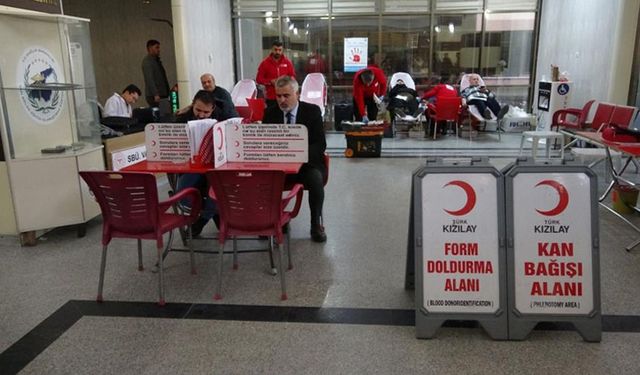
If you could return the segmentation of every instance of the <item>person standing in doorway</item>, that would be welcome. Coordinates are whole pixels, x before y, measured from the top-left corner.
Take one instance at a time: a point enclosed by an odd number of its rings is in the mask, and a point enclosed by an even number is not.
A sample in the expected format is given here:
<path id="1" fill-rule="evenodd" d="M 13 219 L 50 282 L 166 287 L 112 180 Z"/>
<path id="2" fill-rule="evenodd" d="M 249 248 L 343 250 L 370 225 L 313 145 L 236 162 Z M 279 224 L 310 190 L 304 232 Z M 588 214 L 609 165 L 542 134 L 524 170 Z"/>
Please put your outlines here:
<path id="1" fill-rule="evenodd" d="M 271 52 L 259 65 L 256 78 L 256 82 L 261 85 L 265 86 L 266 90 L 265 96 L 267 107 L 273 106 L 277 105 L 275 89 L 275 82 L 278 77 L 283 76 L 289 76 L 295 79 L 295 71 L 292 63 L 283 53 L 283 43 L 279 41 L 273 41 Z"/>
<path id="2" fill-rule="evenodd" d="M 160 59 L 160 42 L 152 39 L 147 41 L 146 47 L 147 49 L 147 53 L 142 62 L 142 68 L 145 85 L 145 94 L 147 102 L 151 107 L 158 107 L 160 100 L 168 98 L 170 89 L 165 70 Z"/>

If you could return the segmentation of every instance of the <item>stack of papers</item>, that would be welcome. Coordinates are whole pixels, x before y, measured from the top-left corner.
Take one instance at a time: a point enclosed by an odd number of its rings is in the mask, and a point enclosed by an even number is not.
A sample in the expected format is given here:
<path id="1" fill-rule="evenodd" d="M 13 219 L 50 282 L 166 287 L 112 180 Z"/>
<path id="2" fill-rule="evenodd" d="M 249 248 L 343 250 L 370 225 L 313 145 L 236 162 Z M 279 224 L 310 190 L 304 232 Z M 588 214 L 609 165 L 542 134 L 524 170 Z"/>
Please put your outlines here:
<path id="1" fill-rule="evenodd" d="M 186 126 L 186 131 L 189 143 L 190 149 L 190 156 L 192 161 L 196 161 L 195 156 L 199 154 L 200 147 L 202 143 L 204 137 L 211 128 L 216 124 L 217 120 L 211 119 L 204 119 L 202 120 L 197 120 L 189 121 Z"/>

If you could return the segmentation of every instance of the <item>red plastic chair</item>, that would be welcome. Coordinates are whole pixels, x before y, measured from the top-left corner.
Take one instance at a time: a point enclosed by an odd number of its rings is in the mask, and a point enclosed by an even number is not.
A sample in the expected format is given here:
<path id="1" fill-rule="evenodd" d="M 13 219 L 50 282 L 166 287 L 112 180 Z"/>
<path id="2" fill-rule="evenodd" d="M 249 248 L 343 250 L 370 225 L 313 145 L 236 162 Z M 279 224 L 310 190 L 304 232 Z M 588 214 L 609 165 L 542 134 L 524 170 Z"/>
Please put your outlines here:
<path id="1" fill-rule="evenodd" d="M 184 189 L 165 201 L 159 202 L 155 175 L 149 173 L 100 171 L 83 171 L 79 173 L 86 182 L 100 206 L 103 217 L 102 255 L 97 302 L 103 302 L 103 290 L 107 248 L 112 238 L 134 238 L 138 240 L 138 269 L 143 271 L 141 247 L 141 239 L 155 240 L 157 248 L 159 272 L 159 305 L 165 305 L 163 281 L 163 233 L 170 232 L 167 248 L 170 247 L 173 237 L 173 229 L 186 226 L 189 230 L 187 238 L 191 239 L 190 226 L 199 216 L 201 207 L 201 196 L 197 189 L 193 188 Z M 191 203 L 191 211 L 189 215 L 182 215 L 167 212 L 171 207 L 182 199 L 189 199 Z M 191 269 L 195 274 L 194 254 L 189 240 Z"/>
<path id="2" fill-rule="evenodd" d="M 634 107 L 623 105 L 616 105 L 612 112 L 609 123 L 617 125 L 618 127 L 627 128 L 631 123 L 637 109 Z"/>
<path id="3" fill-rule="evenodd" d="M 444 97 L 438 99 L 434 105 L 428 108 L 427 115 L 434 123 L 434 139 L 436 139 L 438 122 L 443 121 L 456 123 L 456 133 L 458 128 L 461 106 L 461 97 Z"/>
<path id="4" fill-rule="evenodd" d="M 596 111 L 590 125 L 590 131 L 599 131 L 602 127 L 603 124 L 609 124 L 615 105 L 606 103 L 599 103 L 596 109 Z"/>
<path id="5" fill-rule="evenodd" d="M 251 112 L 249 118 L 251 122 L 256 123 L 254 122 L 262 121 L 264 114 L 266 104 L 264 98 L 248 98 L 246 99 Z"/>
<path id="6" fill-rule="evenodd" d="M 550 129 L 552 130 L 559 131 L 560 127 L 576 129 L 580 130 L 588 126 L 587 122 L 588 116 L 592 106 L 595 102 L 595 100 L 590 100 L 584 105 L 582 109 L 574 108 L 568 108 L 557 110 L 553 115 Z"/>
<path id="7" fill-rule="evenodd" d="M 296 184 L 290 192 L 283 198 L 285 175 L 284 171 L 218 171 L 214 170 L 207 173 L 207 178 L 211 187 L 210 195 L 218 204 L 220 216 L 220 225 L 218 239 L 220 244 L 219 255 L 219 272 L 217 289 L 213 299 L 218 300 L 222 298 L 221 294 L 222 280 L 224 247 L 227 239 L 238 236 L 268 236 L 274 238 L 279 248 L 278 253 L 281 283 L 281 300 L 287 300 L 285 275 L 282 262 L 283 255 L 282 244 L 286 246 L 291 268 L 291 260 L 288 231 L 284 242 L 283 226 L 287 225 L 298 214 L 301 204 L 303 192 L 301 184 Z M 286 207 L 295 196 L 296 200 L 292 210 L 287 211 Z M 237 254 L 234 246 L 234 261 L 233 268 L 238 269 Z"/>

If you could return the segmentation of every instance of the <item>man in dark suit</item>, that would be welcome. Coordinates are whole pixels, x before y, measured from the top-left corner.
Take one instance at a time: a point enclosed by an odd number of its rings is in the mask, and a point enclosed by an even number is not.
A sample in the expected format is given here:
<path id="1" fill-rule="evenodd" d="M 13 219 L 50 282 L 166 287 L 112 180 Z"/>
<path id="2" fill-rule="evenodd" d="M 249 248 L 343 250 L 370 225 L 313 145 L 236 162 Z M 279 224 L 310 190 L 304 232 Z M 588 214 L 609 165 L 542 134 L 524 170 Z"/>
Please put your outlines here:
<path id="1" fill-rule="evenodd" d="M 263 123 L 276 124 L 283 123 L 300 124 L 307 127 L 309 148 L 308 162 L 303 164 L 298 174 L 294 176 L 296 181 L 302 183 L 309 192 L 309 202 L 311 217 L 311 228 L 310 232 L 313 242 L 326 242 L 326 236 L 322 222 L 322 210 L 324 198 L 324 191 L 323 178 L 327 172 L 324 162 L 324 154 L 326 146 L 322 115 L 319 106 L 299 101 L 299 86 L 296 80 L 288 76 L 280 76 L 275 83 L 275 87 L 277 106 L 268 107 L 265 111 Z"/>

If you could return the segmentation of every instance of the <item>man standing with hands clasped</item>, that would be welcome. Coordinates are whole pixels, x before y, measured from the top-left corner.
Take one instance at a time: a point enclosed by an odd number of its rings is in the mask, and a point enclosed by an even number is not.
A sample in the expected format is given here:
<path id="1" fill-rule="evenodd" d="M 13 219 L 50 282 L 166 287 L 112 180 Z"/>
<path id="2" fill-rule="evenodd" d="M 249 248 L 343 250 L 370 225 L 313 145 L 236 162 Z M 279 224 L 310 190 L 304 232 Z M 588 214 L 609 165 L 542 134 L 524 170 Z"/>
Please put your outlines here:
<path id="1" fill-rule="evenodd" d="M 303 164 L 298 174 L 294 175 L 295 181 L 303 184 L 309 192 L 309 202 L 311 217 L 311 228 L 310 232 L 312 240 L 316 242 L 325 242 L 327 238 L 322 223 L 322 210 L 324 198 L 324 191 L 323 178 L 327 173 L 324 161 L 324 154 L 326 147 L 326 143 L 321 112 L 319 106 L 299 101 L 299 86 L 296 80 L 289 76 L 282 76 L 275 81 L 275 95 L 278 105 L 266 108 L 263 123 L 277 124 L 281 123 L 300 124 L 307 127 L 309 148 L 308 162 Z"/>

